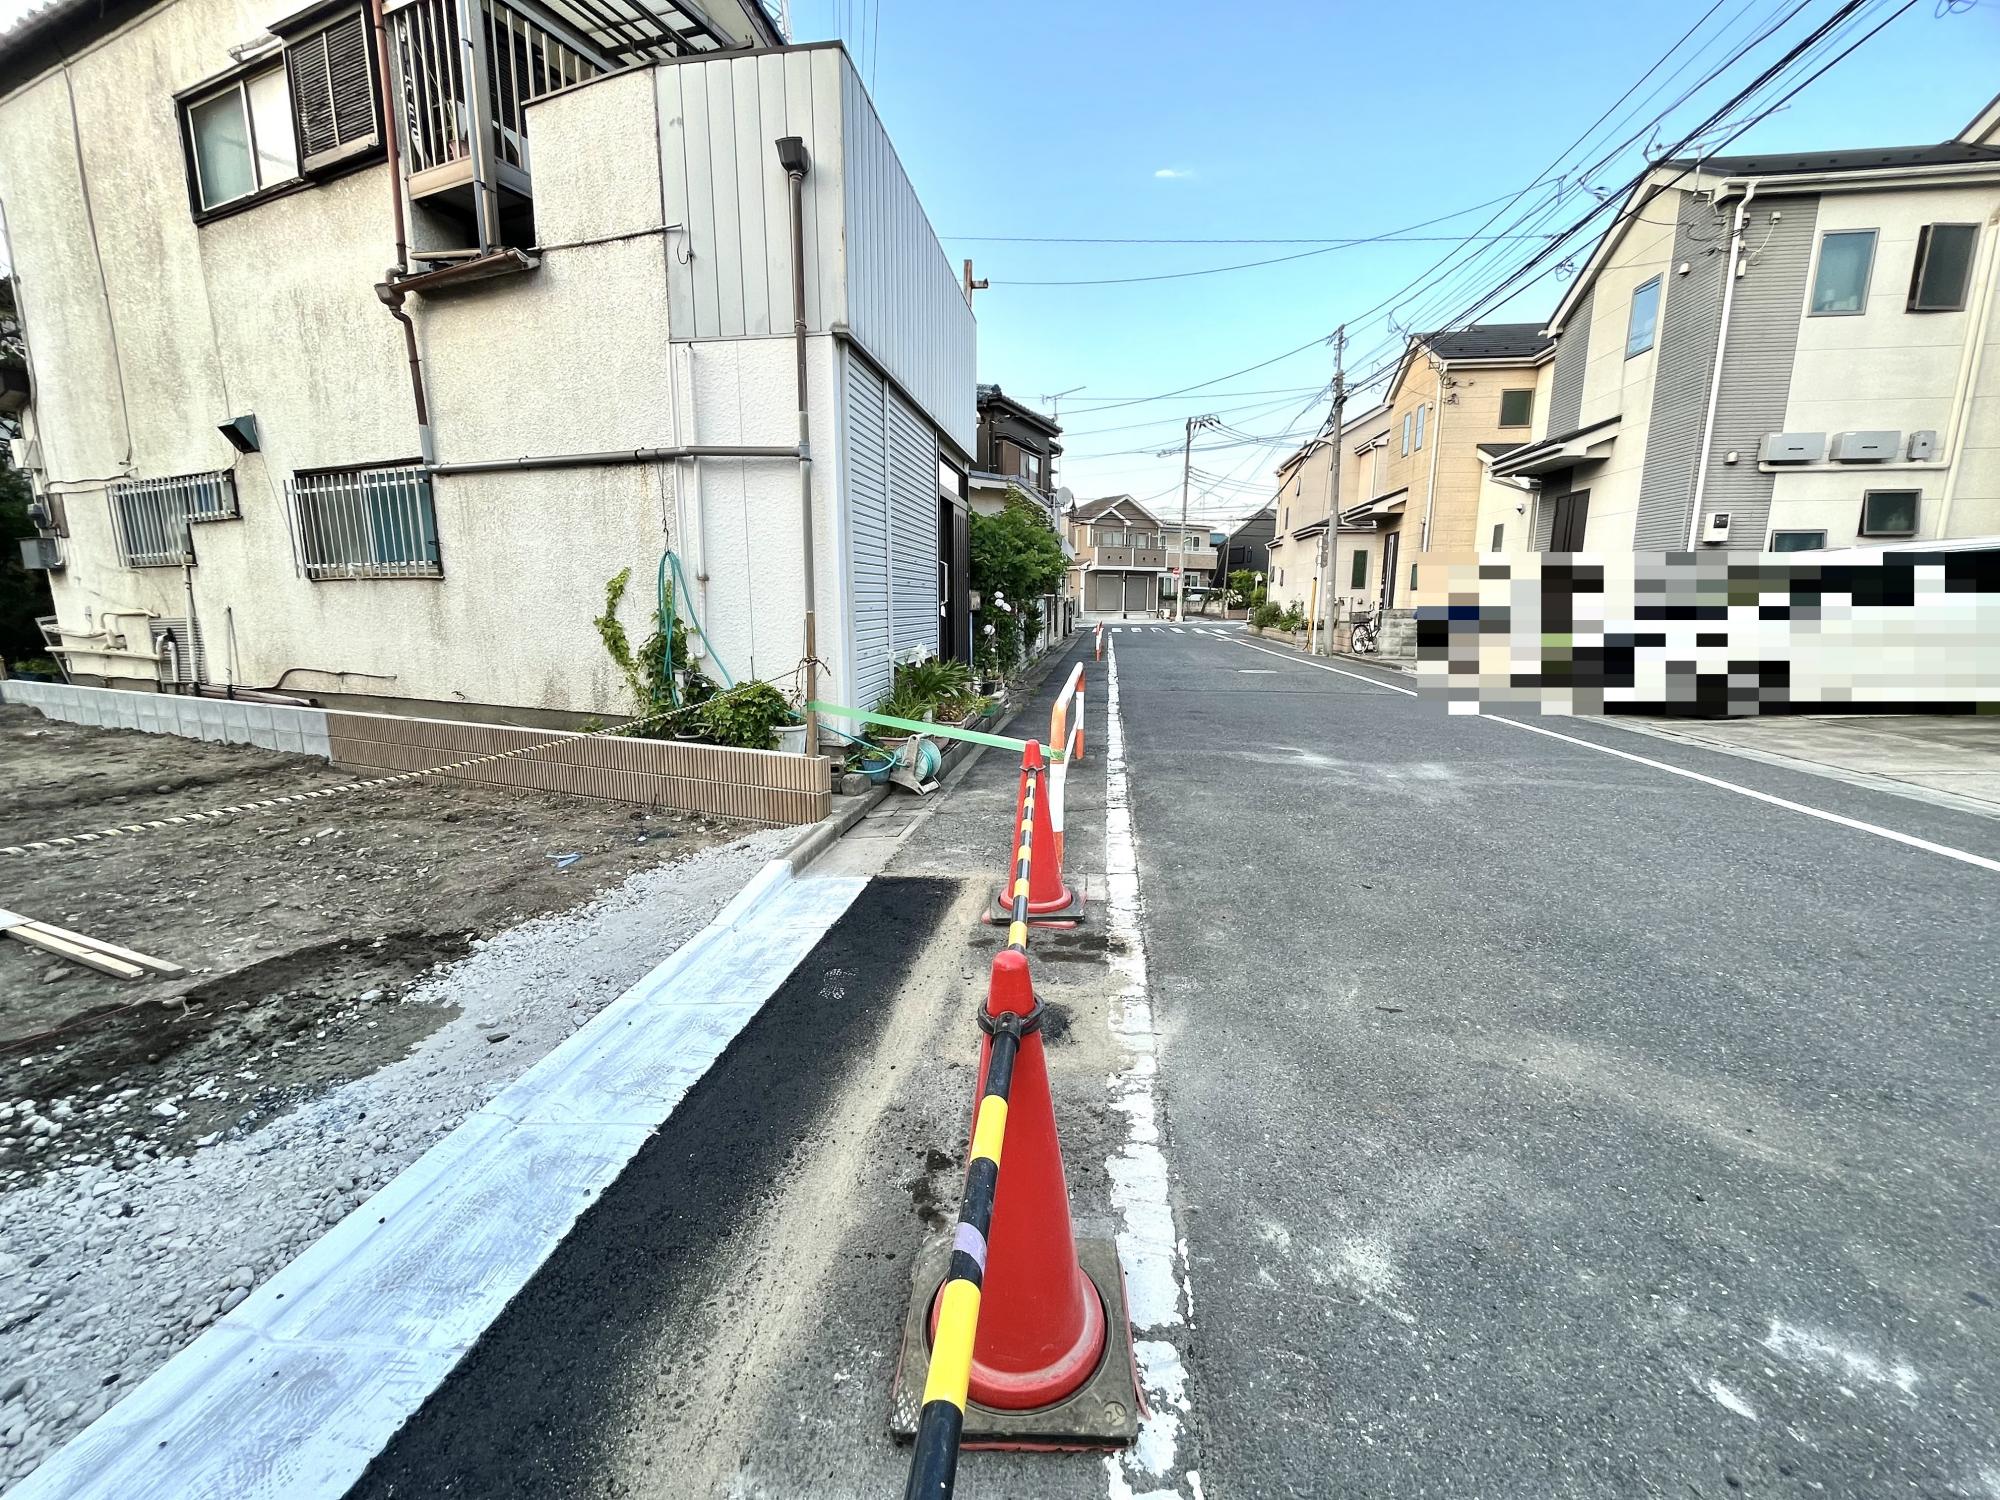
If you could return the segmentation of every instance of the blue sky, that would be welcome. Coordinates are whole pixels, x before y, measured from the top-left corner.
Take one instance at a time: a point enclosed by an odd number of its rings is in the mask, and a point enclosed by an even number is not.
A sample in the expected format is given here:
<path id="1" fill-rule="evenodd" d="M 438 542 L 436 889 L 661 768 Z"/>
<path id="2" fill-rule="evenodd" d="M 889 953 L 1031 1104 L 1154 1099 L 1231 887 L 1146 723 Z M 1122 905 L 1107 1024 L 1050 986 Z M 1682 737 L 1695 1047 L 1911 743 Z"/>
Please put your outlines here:
<path id="1" fill-rule="evenodd" d="M 1178 507 L 1179 460 L 1148 451 L 1178 446 L 1184 417 L 1209 410 L 1261 437 L 1314 425 L 1323 414 L 1331 351 L 1319 347 L 1186 397 L 1109 409 L 1109 402 L 1167 392 L 1265 360 L 1355 318 L 1454 249 L 1453 243 L 1398 242 L 1344 249 L 1249 271 L 1118 286 L 1024 286 L 1006 282 L 1147 275 L 1296 254 L 1312 244 L 1046 245 L 975 242 L 970 235 L 1261 238 L 1362 237 L 1432 219 L 1523 188 L 1710 8 L 1710 0 L 1627 5 L 1578 0 L 1142 5 L 1133 0 L 1024 0 L 1005 6 L 877 0 L 796 0 L 792 19 L 800 41 L 844 34 L 953 264 L 968 254 L 994 286 L 977 294 L 980 377 L 1029 402 L 1082 385 L 1063 401 L 1067 482 L 1080 496 L 1127 491 Z M 2000 2 L 1920 0 L 1881 33 L 1728 149 L 1792 150 L 1931 142 L 1951 136 L 2000 89 Z M 1618 135 L 1627 134 L 1759 27 L 1785 15 L 1798 0 L 1719 0 L 1704 27 L 1618 111 L 1623 114 L 1693 52 L 1693 62 Z M 1247 514 L 1285 447 L 1258 444 L 1197 453 L 1197 465 L 1232 482 L 1196 487 L 1203 515 Z M 1838 6 L 1810 0 L 1794 22 L 1665 122 L 1672 141 Z M 1545 315 L 1560 289 L 1551 277 L 1484 321 Z M 1470 300 L 1446 284 L 1404 311 L 1416 323 Z M 1637 147 L 1590 179 L 1615 189 L 1637 169 Z M 1537 246 L 1512 240 L 1491 246 L 1509 270 Z M 1359 334 L 1360 358 L 1395 336 L 1379 321 Z M 1494 209 L 1417 232 L 1463 236 Z M 1859 31 L 1893 14 L 1903 0 L 1872 0 Z M 1468 295 L 1493 280 L 1472 266 L 1460 284 Z M 1581 215 L 1581 204 L 1550 209 L 1549 228 Z"/>

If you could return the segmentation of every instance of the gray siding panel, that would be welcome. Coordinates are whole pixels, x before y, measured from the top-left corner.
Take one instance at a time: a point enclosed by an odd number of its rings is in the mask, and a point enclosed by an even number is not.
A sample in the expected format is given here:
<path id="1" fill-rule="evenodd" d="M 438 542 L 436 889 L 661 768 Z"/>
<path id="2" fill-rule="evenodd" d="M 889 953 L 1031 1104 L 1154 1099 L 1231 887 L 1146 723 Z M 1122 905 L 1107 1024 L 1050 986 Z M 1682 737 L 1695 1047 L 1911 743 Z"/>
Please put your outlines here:
<path id="1" fill-rule="evenodd" d="M 1713 207 L 1693 194 L 1682 193 L 1673 251 L 1674 263 L 1692 267 L 1686 276 L 1668 275 L 1659 323 L 1653 392 L 1633 544 L 1637 550 L 1670 551 L 1685 549 L 1698 452 L 1712 373 L 1727 250 Z"/>
<path id="2" fill-rule="evenodd" d="M 1579 303 L 1557 342 L 1552 375 L 1547 431 L 1550 436 L 1568 432 L 1580 425 L 1581 396 L 1589 353 L 1589 333 L 1594 304 L 1594 286 Z"/>
<path id="3" fill-rule="evenodd" d="M 844 125 L 848 271 L 847 318 L 856 339 L 876 358 L 950 440 L 968 454 L 974 450 L 976 420 L 974 408 L 976 326 L 959 279 L 935 234 L 858 77 L 839 53 L 814 53 L 825 67 L 839 66 Z"/>
<path id="4" fill-rule="evenodd" d="M 1705 512 L 1728 511 L 1732 518 L 1729 549 L 1756 551 L 1764 547 L 1775 475 L 1758 471 L 1756 455 L 1763 436 L 1783 428 L 1815 236 L 1818 197 L 1758 198 L 1745 234 L 1750 266 L 1737 283 L 1724 357 L 1704 502 Z M 1734 466 L 1724 461 L 1731 450 L 1741 455 Z"/>
<path id="5" fill-rule="evenodd" d="M 888 563 L 892 579 L 891 650 L 898 658 L 920 649 L 935 653 L 939 638 L 937 441 L 933 430 L 921 413 L 891 390 L 886 397 L 887 460 L 890 486 Z"/>

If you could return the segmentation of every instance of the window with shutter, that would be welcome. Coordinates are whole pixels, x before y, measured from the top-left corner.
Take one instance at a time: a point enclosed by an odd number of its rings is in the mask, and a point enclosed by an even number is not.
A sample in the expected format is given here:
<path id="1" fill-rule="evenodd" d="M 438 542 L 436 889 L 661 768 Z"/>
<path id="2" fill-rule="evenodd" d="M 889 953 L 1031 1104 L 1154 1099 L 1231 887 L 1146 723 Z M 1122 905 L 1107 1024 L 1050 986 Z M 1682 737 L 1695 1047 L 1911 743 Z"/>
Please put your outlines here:
<path id="1" fill-rule="evenodd" d="M 298 147 L 302 168 L 308 173 L 334 166 L 378 148 L 380 135 L 376 112 L 375 64 L 365 17 L 357 10 L 301 37 L 287 41 L 285 53 L 298 120 Z"/>

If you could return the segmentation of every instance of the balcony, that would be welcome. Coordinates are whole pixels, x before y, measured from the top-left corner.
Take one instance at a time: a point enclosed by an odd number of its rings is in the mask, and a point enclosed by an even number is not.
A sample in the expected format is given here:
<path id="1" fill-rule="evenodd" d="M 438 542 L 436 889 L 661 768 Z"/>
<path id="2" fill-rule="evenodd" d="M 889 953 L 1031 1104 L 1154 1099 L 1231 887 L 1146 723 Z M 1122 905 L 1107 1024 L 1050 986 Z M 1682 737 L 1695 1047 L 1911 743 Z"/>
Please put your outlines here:
<path id="1" fill-rule="evenodd" d="M 387 11 L 401 115 L 398 132 L 411 201 L 461 217 L 477 232 L 479 252 L 531 235 L 532 174 L 525 107 L 550 93 L 627 66 L 734 47 L 738 43 L 695 14 L 668 0 L 404 0 Z"/>

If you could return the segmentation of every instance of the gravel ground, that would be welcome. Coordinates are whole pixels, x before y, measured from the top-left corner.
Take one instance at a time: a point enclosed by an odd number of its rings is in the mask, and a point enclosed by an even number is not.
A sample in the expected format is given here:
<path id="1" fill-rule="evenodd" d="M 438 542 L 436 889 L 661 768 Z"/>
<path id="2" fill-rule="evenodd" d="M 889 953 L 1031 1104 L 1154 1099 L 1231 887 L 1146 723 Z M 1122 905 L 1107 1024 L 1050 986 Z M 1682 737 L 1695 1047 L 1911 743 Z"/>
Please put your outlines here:
<path id="1" fill-rule="evenodd" d="M 185 978 L 126 985 L 0 940 L 0 1491 L 11 1484 L 707 922 L 797 830 L 752 832 L 688 815 L 455 784 L 407 788 L 0 862 L 0 905 L 188 965 Z M 215 806 L 348 778 L 309 758 L 49 722 L 31 711 L 0 707 L 0 844 L 157 815 L 157 809 Z"/>

